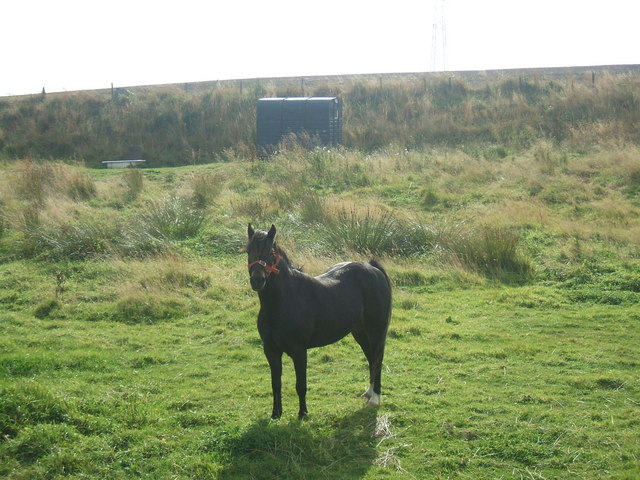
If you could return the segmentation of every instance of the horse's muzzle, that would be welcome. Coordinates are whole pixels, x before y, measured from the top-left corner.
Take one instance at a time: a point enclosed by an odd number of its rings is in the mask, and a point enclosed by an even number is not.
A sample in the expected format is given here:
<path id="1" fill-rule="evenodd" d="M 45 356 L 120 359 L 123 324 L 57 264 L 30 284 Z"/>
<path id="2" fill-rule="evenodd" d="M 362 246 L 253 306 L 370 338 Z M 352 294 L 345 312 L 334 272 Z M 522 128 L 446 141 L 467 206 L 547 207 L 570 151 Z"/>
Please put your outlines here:
<path id="1" fill-rule="evenodd" d="M 259 274 L 261 273 L 256 273 L 252 275 L 251 274 L 250 280 L 251 288 L 256 292 L 260 291 L 265 287 L 266 283 L 266 276 Z"/>

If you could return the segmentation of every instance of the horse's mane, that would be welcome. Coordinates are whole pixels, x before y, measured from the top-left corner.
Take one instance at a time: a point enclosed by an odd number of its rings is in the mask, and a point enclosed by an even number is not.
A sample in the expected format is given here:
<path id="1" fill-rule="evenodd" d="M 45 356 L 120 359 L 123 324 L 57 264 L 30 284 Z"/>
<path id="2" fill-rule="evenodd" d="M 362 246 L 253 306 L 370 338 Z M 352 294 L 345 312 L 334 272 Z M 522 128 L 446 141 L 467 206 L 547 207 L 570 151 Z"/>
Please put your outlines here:
<path id="1" fill-rule="evenodd" d="M 278 245 L 276 240 L 273 247 L 275 252 L 280 255 L 289 267 L 294 270 L 302 272 L 302 269 L 298 267 L 295 267 L 292 263 L 286 252 Z"/>

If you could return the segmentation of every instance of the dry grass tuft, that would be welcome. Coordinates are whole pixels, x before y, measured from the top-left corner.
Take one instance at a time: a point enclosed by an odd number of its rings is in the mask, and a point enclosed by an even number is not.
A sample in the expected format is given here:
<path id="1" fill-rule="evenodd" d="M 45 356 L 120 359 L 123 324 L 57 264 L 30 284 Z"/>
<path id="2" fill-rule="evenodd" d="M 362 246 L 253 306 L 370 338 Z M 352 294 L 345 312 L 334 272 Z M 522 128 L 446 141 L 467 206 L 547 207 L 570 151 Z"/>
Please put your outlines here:
<path id="1" fill-rule="evenodd" d="M 389 414 L 383 414 L 376 417 L 376 423 L 374 431 L 372 436 L 375 438 L 381 438 L 380 442 L 385 440 L 390 439 L 395 437 L 391 430 L 391 423 Z"/>
<path id="2" fill-rule="evenodd" d="M 6 171 L 7 179 L 10 183 L 8 187 L 13 190 L 15 196 L 24 201 L 33 202 L 39 205 L 44 205 L 49 197 L 59 198 L 61 193 L 75 201 L 82 201 L 92 199 L 96 194 L 96 186 L 93 180 L 80 165 L 69 165 L 58 161 L 38 162 L 27 159 L 14 162 Z"/>

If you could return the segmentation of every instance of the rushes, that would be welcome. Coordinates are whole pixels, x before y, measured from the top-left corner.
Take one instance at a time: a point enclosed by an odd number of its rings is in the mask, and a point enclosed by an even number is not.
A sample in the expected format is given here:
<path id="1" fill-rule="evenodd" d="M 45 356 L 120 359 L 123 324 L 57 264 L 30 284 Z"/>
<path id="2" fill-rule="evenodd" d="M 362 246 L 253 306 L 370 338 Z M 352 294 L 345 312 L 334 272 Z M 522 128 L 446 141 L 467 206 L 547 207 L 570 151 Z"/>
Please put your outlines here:
<path id="1" fill-rule="evenodd" d="M 109 225 L 97 220 L 88 218 L 81 222 L 59 224 L 35 223 L 27 227 L 24 233 L 23 253 L 27 256 L 33 256 L 41 254 L 55 258 L 62 259 L 66 258 L 73 259 L 82 259 L 102 255 L 107 252 L 108 244 L 108 239 L 113 238 L 118 234 L 114 225 Z"/>
<path id="2" fill-rule="evenodd" d="M 509 276 L 526 277 L 532 272 L 532 262 L 522 251 L 520 244 L 520 236 L 517 230 L 498 226 L 475 226 L 464 223 L 455 223 L 443 222 L 429 226 L 399 220 L 386 211 L 367 210 L 363 215 L 353 210 L 349 212 L 339 211 L 327 225 L 327 241 L 330 248 L 345 251 L 352 251 L 365 255 L 388 256 L 394 255 L 401 256 L 431 255 L 439 257 L 442 262 L 484 275 L 488 277 L 505 278 Z"/>
<path id="3" fill-rule="evenodd" d="M 186 198 L 173 195 L 164 200 L 156 201 L 151 202 L 142 212 L 139 217 L 139 230 L 146 232 L 155 237 L 171 240 L 180 240 L 198 233 L 205 219 L 204 213 L 200 210 L 193 207 L 190 201 Z"/>
<path id="4" fill-rule="evenodd" d="M 22 234 L 22 239 L 15 250 L 26 257 L 42 256 L 52 259 L 80 259 L 110 256 L 139 258 L 170 250 L 175 242 L 198 234 L 206 217 L 205 211 L 197 206 L 211 201 L 215 194 L 206 191 L 204 187 L 195 186 L 193 191 L 199 191 L 200 195 L 182 196 L 174 193 L 163 199 L 157 199 L 117 214 L 96 209 L 85 202 L 97 197 L 97 188 L 93 179 L 86 170 L 59 162 L 37 162 L 26 160 L 14 163 L 7 171 L 1 202 L 4 206 L 0 224 L 0 234 L 12 229 Z M 145 183 L 143 171 L 135 169 L 127 169 L 120 178 L 122 188 L 121 195 L 131 203 L 141 195 Z"/>
<path id="5" fill-rule="evenodd" d="M 531 231 L 556 241 L 557 235 L 576 235 L 585 240 L 617 239 L 631 249 L 637 248 L 637 210 L 634 200 L 640 185 L 636 146 L 578 156 L 541 141 L 525 155 L 486 155 L 483 149 L 471 154 L 449 149 L 409 152 L 397 148 L 371 155 L 340 149 L 306 151 L 287 149 L 266 161 L 229 163 L 164 171 L 144 170 L 94 172 L 54 161 L 46 165 L 31 161 L 8 164 L 1 179 L 0 252 L 11 252 L 11 256 L 44 257 L 53 259 L 116 258 L 144 258 L 167 252 L 234 253 L 241 247 L 242 235 L 237 235 L 246 221 L 285 224 L 298 247 L 325 255 L 356 253 L 361 256 L 416 258 L 436 266 L 452 267 L 494 278 L 529 278 L 533 272 L 531 254 L 543 269 L 547 267 L 538 247 L 528 239 Z M 133 178 L 131 191 L 139 191 L 137 200 L 128 202 L 123 178 Z M 523 232 L 527 234 L 526 246 L 522 240 Z M 95 196 L 95 179 L 100 178 Z"/>
<path id="6" fill-rule="evenodd" d="M 89 200 L 95 197 L 97 193 L 97 190 L 93 179 L 85 172 L 80 171 L 76 169 L 72 171 L 68 177 L 67 194 L 73 201 L 84 201 Z"/>
<path id="7" fill-rule="evenodd" d="M 396 222 L 389 213 L 367 210 L 365 214 L 360 214 L 353 210 L 349 212 L 342 210 L 337 212 L 328 224 L 327 233 L 327 240 L 330 247 L 337 250 L 350 250 L 364 254 L 380 255 L 394 251 L 394 234 L 396 227 Z"/>
<path id="8" fill-rule="evenodd" d="M 220 194 L 224 185 L 224 177 L 218 173 L 201 172 L 201 173 L 193 175 L 191 180 L 192 196 L 192 200 L 195 207 L 200 208 L 205 208 L 213 204 Z"/>
<path id="9" fill-rule="evenodd" d="M 43 207 L 49 197 L 58 197 L 62 191 L 67 198 L 76 201 L 84 201 L 95 197 L 96 193 L 95 183 L 91 177 L 77 166 L 68 165 L 62 162 L 37 162 L 30 160 L 25 160 L 15 163 L 8 173 L 11 178 L 12 187 L 19 198 Z"/>
<path id="10" fill-rule="evenodd" d="M 436 232 L 431 228 L 415 222 L 409 222 L 396 218 L 391 211 L 371 208 L 362 213 L 355 210 L 339 210 L 328 215 L 326 222 L 326 236 L 328 245 L 332 250 L 351 251 L 364 255 L 387 256 L 419 256 L 427 254 L 433 250 Z"/>
<path id="11" fill-rule="evenodd" d="M 138 258 L 156 254 L 171 249 L 174 241 L 196 235 L 200 230 L 205 219 L 205 213 L 194 208 L 188 200 L 181 197 L 173 196 L 166 199 L 152 202 L 139 213 L 128 218 L 111 219 L 91 216 L 87 214 L 73 220 L 58 220 L 49 219 L 42 221 L 34 212 L 33 208 L 26 210 L 23 235 L 22 254 L 29 257 L 42 255 L 54 259 L 82 259 L 96 257 L 112 256 Z"/>
<path id="12" fill-rule="evenodd" d="M 498 226 L 481 226 L 467 231 L 460 230 L 455 234 L 443 238 L 442 246 L 444 255 L 452 263 L 459 263 L 462 267 L 490 277 L 501 277 L 508 276 L 527 277 L 532 271 L 532 261 L 520 250 L 520 235 L 516 230 Z"/>
<path id="13" fill-rule="evenodd" d="M 144 185 L 144 178 L 142 173 L 139 169 L 133 168 L 127 168 L 124 173 L 122 177 L 122 181 L 125 189 L 125 198 L 129 201 L 133 201 L 137 199 L 140 195 L 143 189 Z"/>
<path id="14" fill-rule="evenodd" d="M 33 202 L 39 205 L 43 204 L 50 190 L 54 187 L 57 176 L 58 178 L 56 164 L 52 163 L 38 163 L 28 160 L 16 164 L 14 171 L 18 181 L 14 184 L 18 194 L 22 198 Z"/>

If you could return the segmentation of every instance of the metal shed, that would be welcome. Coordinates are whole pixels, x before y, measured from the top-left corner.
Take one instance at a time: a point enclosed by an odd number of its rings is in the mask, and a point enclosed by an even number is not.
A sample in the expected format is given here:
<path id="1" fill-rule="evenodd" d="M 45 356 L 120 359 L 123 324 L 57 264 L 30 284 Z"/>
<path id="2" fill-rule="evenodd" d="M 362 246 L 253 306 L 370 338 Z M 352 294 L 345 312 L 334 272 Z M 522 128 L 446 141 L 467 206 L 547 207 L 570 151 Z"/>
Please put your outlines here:
<path id="1" fill-rule="evenodd" d="M 257 146 L 260 153 L 271 153 L 284 137 L 292 134 L 297 135 L 308 134 L 312 139 L 316 139 L 323 145 L 339 145 L 342 141 L 342 102 L 336 97 L 287 97 L 285 98 L 262 98 L 257 101 Z"/>

